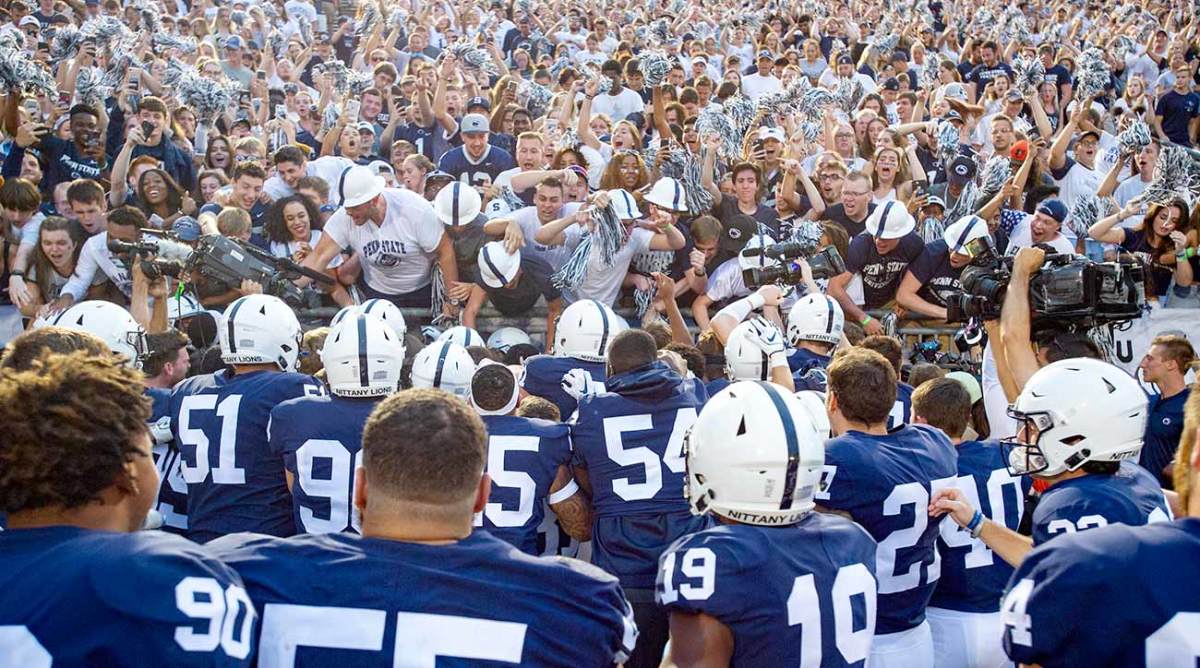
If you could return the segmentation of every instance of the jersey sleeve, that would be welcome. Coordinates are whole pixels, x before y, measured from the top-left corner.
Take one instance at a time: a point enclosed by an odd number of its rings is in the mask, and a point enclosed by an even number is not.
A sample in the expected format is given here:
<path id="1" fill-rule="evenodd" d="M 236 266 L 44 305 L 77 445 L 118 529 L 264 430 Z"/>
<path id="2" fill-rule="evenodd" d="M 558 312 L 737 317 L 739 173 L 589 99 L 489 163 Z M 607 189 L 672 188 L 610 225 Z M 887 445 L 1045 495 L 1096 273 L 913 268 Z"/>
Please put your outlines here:
<path id="1" fill-rule="evenodd" d="M 679 540 L 660 557 L 656 586 L 656 600 L 668 610 L 694 614 L 703 613 L 720 620 L 740 617 L 748 598 L 739 583 L 746 583 L 758 562 L 739 551 L 737 543 L 729 537 L 702 533 L 686 536 Z"/>
<path id="2" fill-rule="evenodd" d="M 240 578 L 234 570 L 183 538 L 155 532 L 137 534 L 130 552 L 117 559 L 105 559 L 92 574 L 92 588 L 111 612 L 137 621 L 137 643 L 141 660 L 146 665 L 196 666 L 236 666 L 251 665 L 257 630 L 257 614 Z"/>
<path id="3" fill-rule="evenodd" d="M 1088 633 L 1089 621 L 1095 623 L 1105 607 L 1100 601 L 1099 591 L 1112 579 L 1112 572 L 1106 573 L 1105 555 L 1080 548 L 1077 541 L 1060 541 L 1038 548 L 1029 554 L 1013 575 L 1001 606 L 1004 648 L 1010 659 L 1021 664 L 1038 664 L 1045 668 L 1104 664 L 1105 653 L 1097 643 L 1105 642 L 1103 636 L 1119 637 L 1121 633 Z"/>
<path id="4" fill-rule="evenodd" d="M 589 607 L 602 621 L 605 637 L 612 654 L 612 664 L 617 665 L 624 664 L 629 658 L 635 647 L 638 635 L 638 629 L 635 621 L 632 607 L 623 592 L 616 577 L 591 564 L 568 557 L 557 557 L 556 561 L 567 567 L 563 572 L 568 576 L 565 591 L 575 592 L 591 603 Z"/>

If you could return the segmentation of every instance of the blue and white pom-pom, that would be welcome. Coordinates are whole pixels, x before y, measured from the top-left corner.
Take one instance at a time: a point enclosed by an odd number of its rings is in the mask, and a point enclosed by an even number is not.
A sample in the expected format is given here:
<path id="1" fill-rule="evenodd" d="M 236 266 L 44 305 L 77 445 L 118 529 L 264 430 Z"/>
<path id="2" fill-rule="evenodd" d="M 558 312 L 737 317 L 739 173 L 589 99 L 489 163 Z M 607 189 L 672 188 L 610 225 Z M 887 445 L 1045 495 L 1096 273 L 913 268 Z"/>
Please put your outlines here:
<path id="1" fill-rule="evenodd" d="M 1012 62 L 1012 69 L 1014 74 L 1013 87 L 1027 97 L 1036 94 L 1038 88 L 1044 80 L 1045 72 L 1044 66 L 1039 57 L 1031 57 L 1019 56 Z"/>
<path id="2" fill-rule="evenodd" d="M 1093 47 L 1084 51 L 1079 57 L 1076 68 L 1074 82 L 1075 100 L 1081 100 L 1102 95 L 1109 86 L 1111 81 L 1111 72 L 1103 53 L 1100 49 Z"/>
<path id="3" fill-rule="evenodd" d="M 4 45 L 0 47 L 0 83 L 5 91 L 21 91 L 43 93 L 49 96 L 55 96 L 57 91 L 55 79 L 44 66 L 29 58 L 20 50 Z"/>
<path id="4" fill-rule="evenodd" d="M 164 52 L 170 50 L 175 50 L 182 54 L 190 54 L 196 52 L 198 45 L 194 38 L 185 38 L 163 32 L 157 32 L 152 37 L 152 43 L 155 49 L 160 52 Z"/>
<path id="5" fill-rule="evenodd" d="M 585 233 L 572 255 L 559 271 L 552 276 L 552 283 L 556 288 L 573 290 L 581 284 L 585 276 L 593 245 L 597 246 L 603 266 L 612 268 L 616 254 L 626 241 L 624 226 L 620 220 L 613 205 L 610 201 L 605 207 L 593 207 L 590 212 L 591 216 L 592 229 Z"/>
<path id="6" fill-rule="evenodd" d="M 1186 149 L 1176 145 L 1166 145 L 1161 148 L 1152 179 L 1141 197 L 1142 201 L 1154 204 L 1165 204 L 1175 198 L 1182 198 L 1191 205 L 1200 194 L 1200 175 L 1196 170 L 1196 166 Z"/>
<path id="7" fill-rule="evenodd" d="M 958 155 L 959 147 L 960 131 L 951 121 L 944 119 L 938 121 L 936 125 L 935 138 L 937 142 L 937 158 L 947 168 L 952 160 Z"/>
<path id="8" fill-rule="evenodd" d="M 211 120 L 224 113 L 236 103 L 238 91 L 235 84 L 227 80 L 218 81 L 201 76 L 194 70 L 190 69 L 182 72 L 174 85 L 175 94 L 181 103 L 193 109 L 199 118 Z"/>
<path id="9" fill-rule="evenodd" d="M 78 53 L 83 41 L 83 36 L 79 30 L 72 26 L 64 26 L 56 31 L 50 43 L 49 54 L 52 62 L 59 62 L 73 57 Z"/>
<path id="10" fill-rule="evenodd" d="M 856 109 L 859 102 L 864 93 L 864 89 L 861 83 L 856 79 L 852 77 L 838 79 L 833 92 L 835 100 L 842 111 L 851 116 Z"/>
<path id="11" fill-rule="evenodd" d="M 1096 223 L 1100 218 L 1101 204 L 1097 196 L 1094 192 L 1085 191 L 1080 193 L 1076 198 L 1066 222 L 1068 229 L 1078 238 L 1086 238 L 1090 227 Z"/>
<path id="12" fill-rule="evenodd" d="M 85 21 L 79 29 L 84 38 L 96 42 L 98 46 L 105 47 L 111 45 L 114 41 L 126 38 L 132 35 L 131 31 L 126 27 L 122 21 L 113 16 L 101 16 Z"/>
<path id="13" fill-rule="evenodd" d="M 530 80 L 526 79 L 519 84 L 517 91 L 517 100 L 535 117 L 541 116 L 547 109 L 554 95 L 548 88 Z"/>
<path id="14" fill-rule="evenodd" d="M 1137 154 L 1143 149 L 1151 143 L 1151 135 L 1149 126 L 1143 120 L 1137 119 L 1130 123 L 1128 127 L 1117 135 L 1117 141 L 1120 152 L 1127 155 Z"/>
<path id="15" fill-rule="evenodd" d="M 700 156 L 690 152 L 686 152 L 686 156 L 681 183 L 684 189 L 688 211 L 692 215 L 701 215 L 709 212 L 713 205 L 713 198 L 711 193 L 701 185 L 701 178 L 703 166 Z"/>
<path id="16" fill-rule="evenodd" d="M 663 17 L 652 22 L 649 27 L 649 36 L 653 39 L 656 44 L 664 45 L 672 39 L 671 28 L 670 22 Z"/>
<path id="17" fill-rule="evenodd" d="M 103 78 L 94 67 L 81 67 L 77 74 L 75 86 L 75 98 L 78 103 L 90 105 L 101 103 L 111 95 L 112 90 L 103 85 Z"/>
<path id="18" fill-rule="evenodd" d="M 485 50 L 474 45 L 460 43 L 450 47 L 450 51 L 457 59 L 459 63 L 464 69 L 478 71 L 490 77 L 498 74 L 496 66 L 490 54 Z"/>
<path id="19" fill-rule="evenodd" d="M 721 148 L 718 156 L 727 160 L 736 160 L 740 158 L 742 153 L 741 137 L 734 126 L 730 118 L 721 112 L 712 110 L 711 107 L 700 112 L 695 125 L 695 129 L 699 136 L 703 138 L 709 134 L 717 134 L 721 140 Z"/>
<path id="20" fill-rule="evenodd" d="M 670 251 L 649 251 L 633 256 L 631 263 L 631 268 L 638 273 L 649 276 L 655 273 L 664 273 L 670 269 L 674 259 L 674 253 Z M 634 294 L 635 308 L 639 318 L 647 313 L 657 296 L 657 285 L 652 279 L 648 290 L 635 289 Z"/>
<path id="21" fill-rule="evenodd" d="M 643 75 L 647 87 L 652 88 L 661 85 L 670 70 L 672 66 L 671 61 L 660 52 L 652 51 L 643 52 L 639 57 L 639 69 Z"/>
<path id="22" fill-rule="evenodd" d="M 727 114 L 740 135 L 745 135 L 749 130 L 756 116 L 756 103 L 739 93 L 725 100 L 723 104 L 723 111 Z"/>
<path id="23" fill-rule="evenodd" d="M 1011 173 L 1011 161 L 1006 155 L 996 155 L 988 160 L 981 171 L 980 178 L 980 188 L 981 196 L 985 199 L 989 199 L 1002 190 Z"/>

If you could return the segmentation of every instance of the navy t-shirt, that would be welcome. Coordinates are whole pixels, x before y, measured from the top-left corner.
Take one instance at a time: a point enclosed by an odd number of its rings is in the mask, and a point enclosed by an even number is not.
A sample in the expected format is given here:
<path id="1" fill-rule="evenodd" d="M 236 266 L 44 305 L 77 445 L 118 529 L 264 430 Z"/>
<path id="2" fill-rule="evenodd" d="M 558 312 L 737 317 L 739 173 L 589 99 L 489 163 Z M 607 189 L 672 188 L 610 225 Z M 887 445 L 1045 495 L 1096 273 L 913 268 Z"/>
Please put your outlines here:
<path id="1" fill-rule="evenodd" d="M 1154 112 L 1160 118 L 1164 134 L 1173 142 L 1186 147 L 1191 146 L 1188 128 L 1192 120 L 1200 114 L 1200 94 L 1193 92 L 1181 95 L 1172 89 L 1159 98 Z"/>
<path id="2" fill-rule="evenodd" d="M 852 274 L 858 273 L 862 276 L 864 300 L 867 309 L 876 309 L 882 307 L 894 298 L 903 275 L 909 266 L 923 251 L 925 246 L 923 241 L 914 231 L 900 238 L 898 245 L 884 257 L 877 252 L 873 235 L 858 235 L 851 240 L 845 264 L 848 272 Z"/>
<path id="3" fill-rule="evenodd" d="M 948 247 L 945 241 L 940 239 L 926 245 L 922 253 L 912 263 L 908 269 L 921 285 L 917 295 L 929 303 L 946 307 L 949 298 L 962 292 L 962 286 L 959 279 L 962 270 L 954 268 L 950 263 Z"/>
<path id="4" fill-rule="evenodd" d="M 1172 460 L 1178 447 L 1183 429 L 1184 408 L 1191 391 L 1186 388 L 1181 392 L 1165 399 L 1159 393 L 1150 397 L 1149 415 L 1139 461 L 1155 478 L 1159 478 L 1163 470 Z"/>

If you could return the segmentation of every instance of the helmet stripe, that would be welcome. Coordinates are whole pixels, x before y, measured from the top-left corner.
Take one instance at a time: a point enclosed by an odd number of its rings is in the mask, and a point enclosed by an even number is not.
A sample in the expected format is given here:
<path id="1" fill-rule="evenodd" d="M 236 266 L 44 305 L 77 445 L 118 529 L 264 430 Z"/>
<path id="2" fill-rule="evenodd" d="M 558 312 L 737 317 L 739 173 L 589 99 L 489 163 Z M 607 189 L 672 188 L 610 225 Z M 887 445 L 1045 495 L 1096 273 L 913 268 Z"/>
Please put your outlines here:
<path id="1" fill-rule="evenodd" d="M 672 180 L 673 190 L 673 196 L 672 200 L 673 204 L 673 210 L 678 211 L 682 211 L 684 208 L 682 203 L 683 201 L 683 192 L 679 182 L 676 178 Z"/>
<path id="2" fill-rule="evenodd" d="M 482 248 L 482 258 L 489 269 L 500 279 L 502 284 L 500 287 L 503 287 L 508 281 L 506 276 L 494 263 L 490 255 L 487 243 Z"/>
<path id="3" fill-rule="evenodd" d="M 977 216 L 972 216 L 970 220 L 958 237 L 954 245 L 950 250 L 952 252 L 958 252 L 962 247 L 966 238 L 973 229 L 982 220 Z"/>
<path id="4" fill-rule="evenodd" d="M 236 348 L 235 323 L 238 312 L 245 302 L 247 297 L 237 299 L 233 304 L 226 322 L 229 348 L 228 353 L 232 354 L 237 352 Z"/>
<path id="5" fill-rule="evenodd" d="M 879 222 L 877 227 L 877 231 L 874 236 L 877 238 L 881 237 L 885 229 L 889 213 L 895 202 L 894 200 L 889 200 L 885 205 L 883 210 L 879 218 Z"/>
<path id="6" fill-rule="evenodd" d="M 367 318 L 365 314 L 360 314 L 357 319 L 358 352 L 359 364 L 359 378 L 360 386 L 364 388 L 368 387 L 370 383 L 369 364 L 369 358 L 367 352 Z"/>
<path id="7" fill-rule="evenodd" d="M 827 311 L 826 334 L 832 334 L 832 325 L 834 321 L 834 316 L 833 299 L 826 295 L 825 296 L 827 307 Z"/>
<path id="8" fill-rule="evenodd" d="M 760 380 L 765 381 L 769 380 L 769 357 L 766 352 L 760 351 L 761 359 L 760 376 Z"/>
<path id="9" fill-rule="evenodd" d="M 597 353 L 600 357 L 605 355 L 610 326 L 605 307 L 597 300 L 590 300 L 598 307 L 602 321 L 602 333 L 599 346 Z"/>
<path id="10" fill-rule="evenodd" d="M 433 381 L 433 387 L 440 388 L 441 381 L 444 367 L 452 342 L 448 340 L 444 342 L 439 354 Z"/>
<path id="11" fill-rule="evenodd" d="M 459 200 L 461 185 L 461 181 L 455 181 L 453 184 L 452 197 L 452 207 L 451 224 L 457 226 L 459 223 Z"/>
<path id="12" fill-rule="evenodd" d="M 339 204 L 344 204 L 345 197 L 344 190 L 346 176 L 353 166 L 344 168 L 338 178 L 338 188 Z"/>
<path id="13" fill-rule="evenodd" d="M 784 432 L 788 453 L 788 457 L 783 494 L 780 504 L 780 510 L 787 510 L 792 508 L 798 472 L 799 458 L 799 448 L 797 432 L 789 410 L 776 390 L 767 382 L 758 383 L 765 391 L 779 415 Z"/>

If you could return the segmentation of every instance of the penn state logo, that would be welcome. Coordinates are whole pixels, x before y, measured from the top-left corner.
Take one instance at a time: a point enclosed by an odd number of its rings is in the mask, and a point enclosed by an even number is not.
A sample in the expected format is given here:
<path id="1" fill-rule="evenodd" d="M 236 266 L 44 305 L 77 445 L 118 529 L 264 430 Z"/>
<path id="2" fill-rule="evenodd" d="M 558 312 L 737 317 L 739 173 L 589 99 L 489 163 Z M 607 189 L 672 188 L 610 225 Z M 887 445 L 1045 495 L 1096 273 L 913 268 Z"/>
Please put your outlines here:
<path id="1" fill-rule="evenodd" d="M 376 258 L 375 262 L 378 266 L 391 268 L 397 266 L 401 261 L 401 256 L 388 253 L 382 253 Z"/>
<path id="2" fill-rule="evenodd" d="M 1169 426 L 1172 422 L 1171 418 L 1169 417 L 1166 417 L 1162 418 L 1162 424 L 1165 426 Z"/>
<path id="3" fill-rule="evenodd" d="M 727 232 L 729 238 L 736 241 L 742 238 L 743 234 L 740 229 L 735 227 L 731 227 Z"/>

